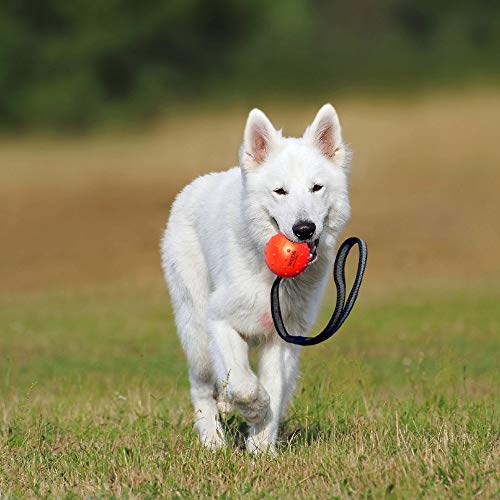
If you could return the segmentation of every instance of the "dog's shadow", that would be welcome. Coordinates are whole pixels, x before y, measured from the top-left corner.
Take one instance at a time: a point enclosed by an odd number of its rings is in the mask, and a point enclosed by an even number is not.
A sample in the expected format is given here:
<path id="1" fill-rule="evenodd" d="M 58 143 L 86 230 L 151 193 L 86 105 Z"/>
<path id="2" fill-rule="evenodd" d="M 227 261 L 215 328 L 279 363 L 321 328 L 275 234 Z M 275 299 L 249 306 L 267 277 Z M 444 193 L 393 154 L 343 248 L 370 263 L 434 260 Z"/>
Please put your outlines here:
<path id="1" fill-rule="evenodd" d="M 300 422 L 298 418 L 293 416 L 281 423 L 279 433 L 278 446 L 287 449 L 294 450 L 302 446 L 328 440 L 331 434 L 331 429 L 323 427 L 320 421 L 306 421 L 306 423 Z M 222 419 L 222 425 L 228 443 L 231 448 L 239 450 L 245 450 L 245 442 L 249 430 L 249 426 L 243 418 L 237 414 L 232 413 L 227 419 Z"/>
<path id="2" fill-rule="evenodd" d="M 231 448 L 239 450 L 245 450 L 245 438 L 248 434 L 249 426 L 242 417 L 234 413 L 229 416 L 221 420 L 222 425 L 227 441 Z"/>
<path id="3" fill-rule="evenodd" d="M 329 439 L 331 435 L 331 429 L 323 426 L 321 421 L 318 420 L 302 422 L 295 418 L 290 418 L 281 423 L 280 429 L 280 444 L 291 450 L 294 450 L 302 446 L 308 446 L 316 443 L 325 441 Z"/>

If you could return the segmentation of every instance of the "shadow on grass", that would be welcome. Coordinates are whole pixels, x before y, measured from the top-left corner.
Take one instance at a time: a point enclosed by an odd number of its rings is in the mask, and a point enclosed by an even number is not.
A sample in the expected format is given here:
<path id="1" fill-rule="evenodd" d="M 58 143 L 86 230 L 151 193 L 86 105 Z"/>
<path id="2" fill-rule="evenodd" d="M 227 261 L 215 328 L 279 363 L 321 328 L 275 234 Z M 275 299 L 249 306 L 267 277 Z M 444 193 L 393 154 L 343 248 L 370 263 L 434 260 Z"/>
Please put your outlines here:
<path id="1" fill-rule="evenodd" d="M 319 421 L 312 421 L 305 419 L 305 422 L 300 421 L 297 417 L 293 417 L 281 423 L 279 437 L 279 446 L 294 450 L 302 446 L 309 445 L 314 443 L 328 440 L 332 432 L 331 428 L 327 428 Z M 233 414 L 229 417 L 222 420 L 222 426 L 230 448 L 244 451 L 246 448 L 245 441 L 248 435 L 249 430 L 249 426 L 241 416 L 237 414 Z"/>
<path id="2" fill-rule="evenodd" d="M 249 426 L 240 415 L 234 414 L 225 419 L 222 419 L 222 424 L 223 428 L 228 444 L 232 449 L 245 450 L 245 439 L 248 434 Z"/>
<path id="3" fill-rule="evenodd" d="M 331 429 L 325 428 L 320 421 L 307 421 L 304 423 L 297 422 L 297 419 L 293 419 L 282 423 L 280 435 L 280 442 L 281 446 L 286 446 L 289 450 L 294 450 L 302 446 L 309 445 L 319 442 L 325 441 L 329 439 L 331 435 Z"/>

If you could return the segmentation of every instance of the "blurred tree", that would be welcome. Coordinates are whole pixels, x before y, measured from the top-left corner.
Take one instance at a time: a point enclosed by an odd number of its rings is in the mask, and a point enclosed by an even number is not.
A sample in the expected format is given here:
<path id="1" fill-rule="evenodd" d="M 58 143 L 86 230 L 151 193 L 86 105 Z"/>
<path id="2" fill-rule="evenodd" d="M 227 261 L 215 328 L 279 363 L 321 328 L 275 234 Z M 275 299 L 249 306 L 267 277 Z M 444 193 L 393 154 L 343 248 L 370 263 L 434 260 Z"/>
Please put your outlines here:
<path id="1" fill-rule="evenodd" d="M 263 91 L 277 91 L 300 94 L 323 87 L 386 85 L 413 85 L 440 80 L 485 76 L 498 79 L 500 67 L 500 2 L 492 0 L 435 0 L 389 0 L 383 3 L 372 0 L 273 0 L 166 0 L 72 0 L 4 0 L 0 5 L 0 120 L 4 129 L 47 127 L 66 129 L 84 129 L 106 119 L 123 120 L 151 116 L 169 103 L 184 99 L 206 99 L 223 95 L 244 98 Z"/>

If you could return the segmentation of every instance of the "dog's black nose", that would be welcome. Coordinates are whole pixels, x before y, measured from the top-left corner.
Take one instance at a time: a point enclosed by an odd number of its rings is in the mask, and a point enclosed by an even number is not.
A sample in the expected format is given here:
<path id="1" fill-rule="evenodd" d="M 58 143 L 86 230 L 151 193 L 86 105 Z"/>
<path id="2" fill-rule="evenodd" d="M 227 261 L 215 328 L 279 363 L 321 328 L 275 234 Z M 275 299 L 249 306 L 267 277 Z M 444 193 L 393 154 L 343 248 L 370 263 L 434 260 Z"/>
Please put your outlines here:
<path id="1" fill-rule="evenodd" d="M 293 225 L 292 229 L 295 235 L 301 240 L 306 240 L 312 237 L 314 233 L 316 228 L 315 224 L 311 221 L 300 220 Z"/>

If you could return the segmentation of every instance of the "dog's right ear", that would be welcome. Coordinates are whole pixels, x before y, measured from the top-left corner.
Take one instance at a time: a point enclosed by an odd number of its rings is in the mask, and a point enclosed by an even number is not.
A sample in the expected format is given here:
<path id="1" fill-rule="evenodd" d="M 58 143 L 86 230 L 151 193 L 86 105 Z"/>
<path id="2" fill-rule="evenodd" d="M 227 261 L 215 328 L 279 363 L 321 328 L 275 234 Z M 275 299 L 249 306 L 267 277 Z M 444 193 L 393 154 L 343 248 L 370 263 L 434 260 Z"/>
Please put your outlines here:
<path id="1" fill-rule="evenodd" d="M 241 164 L 244 168 L 249 169 L 259 166 L 266 160 L 277 139 L 277 133 L 272 124 L 265 114 L 260 110 L 255 108 L 249 114 L 245 128 L 244 137 L 241 153 Z"/>

